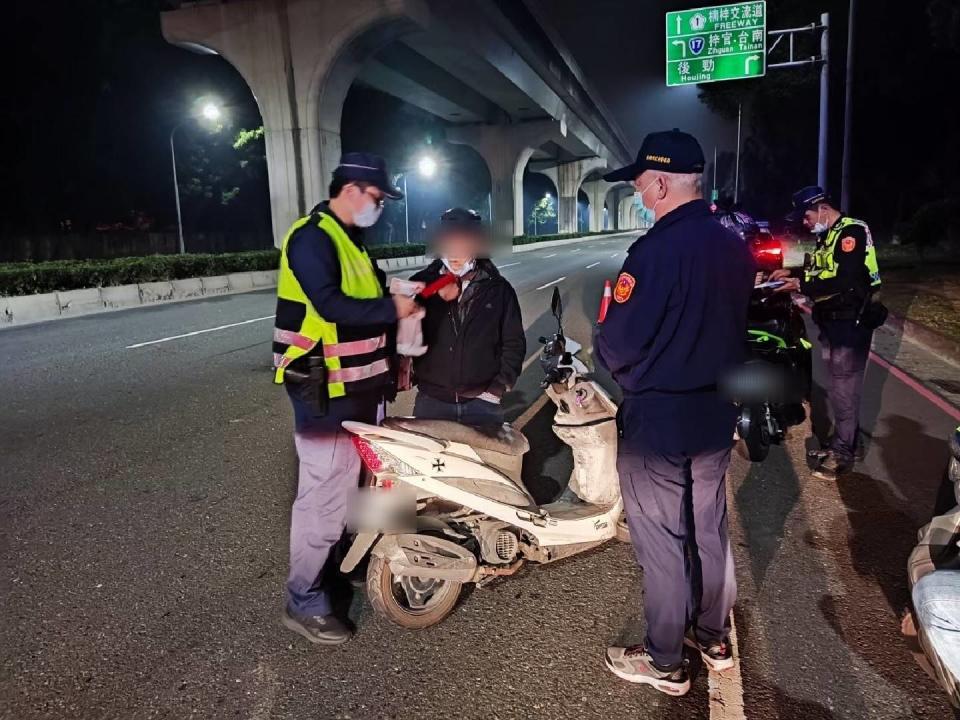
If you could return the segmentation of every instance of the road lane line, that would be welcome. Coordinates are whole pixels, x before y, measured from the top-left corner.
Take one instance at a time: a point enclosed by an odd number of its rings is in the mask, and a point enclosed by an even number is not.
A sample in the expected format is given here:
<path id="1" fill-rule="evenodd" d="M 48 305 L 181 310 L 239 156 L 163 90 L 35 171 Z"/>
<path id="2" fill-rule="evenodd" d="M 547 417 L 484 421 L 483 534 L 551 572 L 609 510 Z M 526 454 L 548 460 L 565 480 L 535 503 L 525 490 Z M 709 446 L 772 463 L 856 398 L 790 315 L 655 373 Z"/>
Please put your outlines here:
<path id="1" fill-rule="evenodd" d="M 523 427 L 545 406 L 549 399 L 546 393 L 541 393 L 537 400 L 526 409 L 512 424 L 515 429 L 522 431 Z"/>
<path id="2" fill-rule="evenodd" d="M 615 253 L 610 256 L 612 258 L 616 258 L 618 257 L 620 253 Z"/>
<path id="3" fill-rule="evenodd" d="M 199 335 L 262 321 L 272 319 L 276 316 L 271 315 L 215 327 L 163 338 L 130 345 L 126 346 L 125 349 L 134 349 L 157 344 Z"/>
<path id="4" fill-rule="evenodd" d="M 600 264 L 600 262 L 596 262 L 586 266 L 585 270 L 586 269 L 590 269 Z"/>
<path id="5" fill-rule="evenodd" d="M 519 262 L 512 262 L 514 263 L 510 263 L 502 265 L 497 265 L 498 269 L 504 269 L 509 267 L 516 266 L 522 264 Z"/>
<path id="6" fill-rule="evenodd" d="M 734 651 L 734 667 L 721 673 L 710 670 L 708 674 L 708 683 L 710 720 L 745 720 L 743 689 L 739 652 L 737 647 L 736 627 L 732 611 L 730 617 L 731 624 L 729 640 Z"/>
<path id="7" fill-rule="evenodd" d="M 566 276 L 564 276 L 536 288 L 536 290 L 542 290 L 566 280 Z"/>
<path id="8" fill-rule="evenodd" d="M 576 248 L 572 250 L 570 251 L 572 252 L 580 252 L 581 250 L 581 248 Z"/>
<path id="9" fill-rule="evenodd" d="M 869 354 L 870 359 L 885 369 L 891 374 L 955 420 L 960 421 L 960 410 L 938 395 L 924 386 L 911 376 L 872 351 Z"/>
<path id="10" fill-rule="evenodd" d="M 544 259 L 547 259 L 555 257 L 557 254 L 558 253 L 554 253 L 544 256 Z"/>

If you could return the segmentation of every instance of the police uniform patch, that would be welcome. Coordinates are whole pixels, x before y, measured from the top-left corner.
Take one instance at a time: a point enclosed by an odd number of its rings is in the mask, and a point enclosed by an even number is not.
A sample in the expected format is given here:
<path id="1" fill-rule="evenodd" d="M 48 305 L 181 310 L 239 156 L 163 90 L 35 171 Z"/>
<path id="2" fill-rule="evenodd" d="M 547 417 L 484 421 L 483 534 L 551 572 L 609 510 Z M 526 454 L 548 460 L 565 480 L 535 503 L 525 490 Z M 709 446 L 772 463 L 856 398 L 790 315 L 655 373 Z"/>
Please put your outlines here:
<path id="1" fill-rule="evenodd" d="M 852 252 L 856 246 L 856 242 L 855 238 L 851 237 L 844 237 L 841 241 L 841 247 L 844 252 Z"/>
<path id="2" fill-rule="evenodd" d="M 619 276 L 613 293 L 614 299 L 617 303 L 625 303 L 630 297 L 634 288 L 636 281 L 634 277 L 628 273 L 622 272 Z"/>

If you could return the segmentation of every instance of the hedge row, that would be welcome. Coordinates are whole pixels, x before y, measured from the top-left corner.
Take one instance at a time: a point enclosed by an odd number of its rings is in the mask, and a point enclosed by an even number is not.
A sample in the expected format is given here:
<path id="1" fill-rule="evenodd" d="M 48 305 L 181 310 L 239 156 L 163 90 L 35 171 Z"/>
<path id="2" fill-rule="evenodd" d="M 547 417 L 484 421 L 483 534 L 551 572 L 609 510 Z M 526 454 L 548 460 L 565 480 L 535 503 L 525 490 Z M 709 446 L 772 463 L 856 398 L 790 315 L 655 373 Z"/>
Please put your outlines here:
<path id="1" fill-rule="evenodd" d="M 151 256 L 77 261 L 73 260 L 36 263 L 18 263 L 0 264 L 0 296 L 11 296 L 63 291 L 82 288 L 110 286 L 218 275 L 239 272 L 275 270 L 279 263 L 279 250 L 270 250 L 216 254 L 155 255 Z M 376 259 L 383 259 L 424 255 L 427 249 L 422 244 L 371 246 L 370 255 Z M 565 234 L 559 235 L 521 236 L 514 238 L 513 245 L 576 237 L 584 234 Z M 605 233 L 586 233 L 592 235 Z"/>

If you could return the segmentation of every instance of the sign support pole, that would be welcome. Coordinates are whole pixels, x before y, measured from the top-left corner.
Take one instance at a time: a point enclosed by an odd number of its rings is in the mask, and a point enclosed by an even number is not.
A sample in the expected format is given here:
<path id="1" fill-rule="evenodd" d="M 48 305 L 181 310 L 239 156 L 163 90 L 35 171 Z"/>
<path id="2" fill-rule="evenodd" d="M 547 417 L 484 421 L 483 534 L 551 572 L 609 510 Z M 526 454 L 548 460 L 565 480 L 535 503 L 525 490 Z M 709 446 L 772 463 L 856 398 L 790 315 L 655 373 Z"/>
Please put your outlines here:
<path id="1" fill-rule="evenodd" d="M 841 207 L 845 213 L 850 210 L 851 180 L 852 106 L 853 69 L 854 61 L 854 46 L 855 12 L 856 0 L 849 0 L 849 20 L 847 48 L 844 123 L 844 134 L 842 156 L 841 185 Z"/>
<path id="2" fill-rule="evenodd" d="M 819 133 L 818 148 L 818 185 L 826 190 L 827 184 L 828 121 L 829 111 L 829 13 L 822 13 L 821 18 L 822 31 L 821 38 L 821 57 L 822 63 L 820 81 Z"/>

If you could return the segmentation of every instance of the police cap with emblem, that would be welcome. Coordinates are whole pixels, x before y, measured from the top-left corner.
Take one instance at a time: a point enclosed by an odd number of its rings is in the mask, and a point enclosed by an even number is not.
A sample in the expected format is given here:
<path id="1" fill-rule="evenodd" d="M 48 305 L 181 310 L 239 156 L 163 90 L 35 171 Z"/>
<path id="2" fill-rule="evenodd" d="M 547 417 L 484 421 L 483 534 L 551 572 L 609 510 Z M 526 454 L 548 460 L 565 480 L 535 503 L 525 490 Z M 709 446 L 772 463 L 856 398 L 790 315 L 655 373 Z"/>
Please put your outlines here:
<path id="1" fill-rule="evenodd" d="M 829 203 L 830 199 L 827 193 L 819 186 L 807 186 L 794 193 L 792 197 L 792 205 L 793 209 L 786 217 L 787 222 L 797 223 L 802 220 L 806 211 L 812 207 L 820 203 Z"/>
<path id="2" fill-rule="evenodd" d="M 703 173 L 705 161 L 702 149 L 698 141 L 691 135 L 675 128 L 674 130 L 651 133 L 645 137 L 634 163 L 604 175 L 604 180 L 609 182 L 632 181 L 648 169 L 683 174 Z"/>

